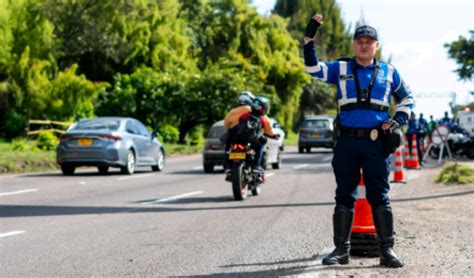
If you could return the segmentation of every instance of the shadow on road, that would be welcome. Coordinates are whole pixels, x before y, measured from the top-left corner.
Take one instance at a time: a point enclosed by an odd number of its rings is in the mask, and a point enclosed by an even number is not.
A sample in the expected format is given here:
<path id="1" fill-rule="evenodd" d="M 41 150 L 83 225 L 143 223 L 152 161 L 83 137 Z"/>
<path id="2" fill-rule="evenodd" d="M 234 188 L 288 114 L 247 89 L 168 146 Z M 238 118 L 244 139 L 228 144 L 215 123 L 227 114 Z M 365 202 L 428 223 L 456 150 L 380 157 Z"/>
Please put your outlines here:
<path id="1" fill-rule="evenodd" d="M 322 206 L 334 206 L 335 202 L 302 203 L 284 204 L 249 205 L 244 202 L 237 202 L 227 196 L 220 198 L 185 198 L 173 201 L 166 204 L 158 204 L 154 206 L 140 207 L 99 207 L 77 206 L 46 206 L 24 205 L 0 205 L 0 217 L 28 217 L 43 216 L 66 215 L 105 214 L 128 213 L 164 213 L 196 211 L 205 211 L 239 209 L 283 208 L 313 207 Z M 392 202 L 398 202 L 415 201 L 459 196 L 463 195 L 474 194 L 474 190 L 469 191 L 438 195 L 425 196 L 397 199 L 393 199 Z M 224 202 L 240 204 L 236 205 L 209 207 L 174 207 L 171 205 L 180 205 L 198 203 L 226 203 Z"/>

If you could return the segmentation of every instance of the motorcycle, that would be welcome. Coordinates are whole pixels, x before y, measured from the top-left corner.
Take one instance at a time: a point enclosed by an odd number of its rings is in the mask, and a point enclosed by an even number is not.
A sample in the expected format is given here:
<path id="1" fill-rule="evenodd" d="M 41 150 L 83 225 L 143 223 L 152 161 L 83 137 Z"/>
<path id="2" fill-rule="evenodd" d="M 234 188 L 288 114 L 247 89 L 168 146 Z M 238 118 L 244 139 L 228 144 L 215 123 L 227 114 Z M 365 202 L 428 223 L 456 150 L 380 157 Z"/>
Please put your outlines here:
<path id="1" fill-rule="evenodd" d="M 229 153 L 229 158 L 231 170 L 230 174 L 234 198 L 237 200 L 243 200 L 247 198 L 249 190 L 256 196 L 260 194 L 261 190 L 261 185 L 263 182 L 262 173 L 257 173 L 251 170 L 254 164 L 256 152 L 250 147 L 250 144 L 246 145 L 240 144 L 232 144 Z"/>
<path id="2" fill-rule="evenodd" d="M 465 156 L 470 159 L 474 159 L 474 136 L 468 136 L 464 134 L 460 133 L 453 133 L 448 135 L 447 141 L 451 155 L 460 157 Z M 434 159 L 438 159 L 440 154 L 440 146 L 433 146 L 429 151 L 429 156 Z M 443 158 L 449 155 L 445 149 L 443 152 Z"/>

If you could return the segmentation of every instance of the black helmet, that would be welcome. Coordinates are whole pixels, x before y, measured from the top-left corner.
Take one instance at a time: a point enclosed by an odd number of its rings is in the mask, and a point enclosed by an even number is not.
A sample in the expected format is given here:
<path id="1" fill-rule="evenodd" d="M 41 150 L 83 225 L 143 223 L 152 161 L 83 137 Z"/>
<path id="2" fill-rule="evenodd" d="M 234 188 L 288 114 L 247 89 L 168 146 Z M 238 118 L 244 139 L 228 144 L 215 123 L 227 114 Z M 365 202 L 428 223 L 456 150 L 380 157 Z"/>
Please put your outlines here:
<path id="1" fill-rule="evenodd" d="M 262 115 L 267 114 L 270 112 L 270 102 L 267 98 L 262 96 L 257 96 L 254 101 L 255 109 L 261 113 Z"/>

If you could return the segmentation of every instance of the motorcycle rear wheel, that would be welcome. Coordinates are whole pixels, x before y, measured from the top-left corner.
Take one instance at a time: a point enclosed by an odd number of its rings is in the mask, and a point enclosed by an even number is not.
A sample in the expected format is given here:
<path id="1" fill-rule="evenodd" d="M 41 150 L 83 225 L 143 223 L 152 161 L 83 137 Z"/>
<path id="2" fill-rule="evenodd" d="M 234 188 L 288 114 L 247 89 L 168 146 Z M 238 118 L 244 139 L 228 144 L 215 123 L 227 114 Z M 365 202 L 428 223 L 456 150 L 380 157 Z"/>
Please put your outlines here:
<path id="1" fill-rule="evenodd" d="M 241 201 L 247 198 L 248 192 L 248 185 L 245 179 L 244 174 L 244 164 L 242 163 L 236 163 L 232 165 L 232 184 L 233 194 L 235 199 Z"/>

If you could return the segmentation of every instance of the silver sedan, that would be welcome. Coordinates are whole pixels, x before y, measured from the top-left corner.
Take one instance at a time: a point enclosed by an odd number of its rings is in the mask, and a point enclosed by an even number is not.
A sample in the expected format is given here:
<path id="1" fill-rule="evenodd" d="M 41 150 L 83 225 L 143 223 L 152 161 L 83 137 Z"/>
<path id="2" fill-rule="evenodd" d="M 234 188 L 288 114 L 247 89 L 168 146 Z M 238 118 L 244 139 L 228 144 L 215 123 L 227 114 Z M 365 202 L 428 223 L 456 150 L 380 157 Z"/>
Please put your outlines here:
<path id="1" fill-rule="evenodd" d="M 72 125 L 65 133 L 60 136 L 61 141 L 57 149 L 57 163 L 59 164 L 64 175 L 73 175 L 76 168 L 82 166 L 96 166 L 101 174 L 107 174 L 109 167 L 119 167 L 124 174 L 133 174 L 136 166 L 151 166 L 153 171 L 161 171 L 164 167 L 165 154 L 163 146 L 157 138 L 157 132 L 150 133 L 146 127 L 139 121 L 133 118 L 111 117 L 101 117 L 97 118 L 81 120 Z"/>

